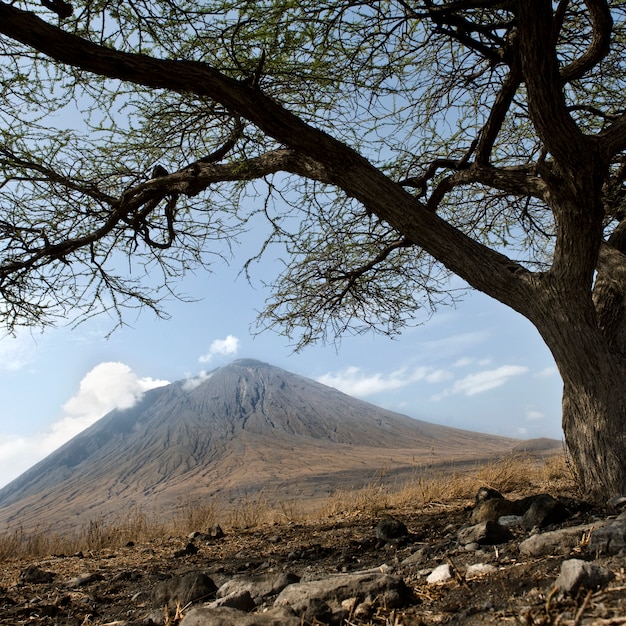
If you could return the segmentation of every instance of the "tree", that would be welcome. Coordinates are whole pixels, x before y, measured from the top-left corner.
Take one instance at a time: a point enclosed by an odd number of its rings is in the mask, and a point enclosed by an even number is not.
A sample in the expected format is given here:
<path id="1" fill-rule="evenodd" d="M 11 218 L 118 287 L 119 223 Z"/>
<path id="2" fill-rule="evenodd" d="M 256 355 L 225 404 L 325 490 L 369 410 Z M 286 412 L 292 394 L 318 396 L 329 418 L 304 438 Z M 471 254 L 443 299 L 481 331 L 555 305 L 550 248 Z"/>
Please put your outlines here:
<path id="1" fill-rule="evenodd" d="M 379 1 L 327 0 L 307 4 L 288 0 L 164 0 L 111 3 L 101 0 L 0 2 L 2 77 L 0 314 L 6 327 L 49 324 L 70 311 L 76 320 L 106 309 L 121 314 L 126 305 L 159 308 L 172 280 L 199 265 L 210 266 L 211 254 L 228 254 L 228 244 L 260 215 L 270 224 L 264 249 L 282 244 L 286 260 L 261 321 L 295 337 L 300 346 L 337 334 L 375 329 L 392 335 L 455 295 L 447 290 L 450 273 L 530 319 L 550 349 L 563 379 L 564 437 L 583 487 L 595 499 L 626 492 L 626 206 L 626 110 L 625 106 L 626 6 L 604 0 L 383 0 Z M 153 273 L 162 270 L 161 291 L 154 291 Z"/>

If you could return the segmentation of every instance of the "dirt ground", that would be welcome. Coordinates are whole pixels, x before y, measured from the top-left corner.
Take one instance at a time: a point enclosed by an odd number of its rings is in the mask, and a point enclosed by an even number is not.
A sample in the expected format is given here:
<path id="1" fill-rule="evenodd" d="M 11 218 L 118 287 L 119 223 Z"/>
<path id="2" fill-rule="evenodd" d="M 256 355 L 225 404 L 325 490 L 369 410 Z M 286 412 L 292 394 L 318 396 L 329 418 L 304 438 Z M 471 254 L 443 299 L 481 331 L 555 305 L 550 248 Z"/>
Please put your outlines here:
<path id="1" fill-rule="evenodd" d="M 522 558 L 517 544 L 529 535 L 527 531 L 515 530 L 515 540 L 471 552 L 456 544 L 456 530 L 468 523 L 470 502 L 431 504 L 419 510 L 404 509 L 384 511 L 405 523 L 411 535 L 397 544 L 376 539 L 377 516 L 356 513 L 335 515 L 313 523 L 288 523 L 228 531 L 223 538 L 209 542 L 195 542 L 199 550 L 195 555 L 174 556 L 188 541 L 188 537 L 164 537 L 152 542 L 71 555 L 58 555 L 34 561 L 10 559 L 0 565 L 0 625 L 72 626 L 141 624 L 151 609 L 149 595 L 153 584 L 170 576 L 190 571 L 201 571 L 209 575 L 218 586 L 236 574 L 255 574 L 267 572 L 290 572 L 310 580 L 342 572 L 355 572 L 387 564 L 411 587 L 413 598 L 407 606 L 390 611 L 382 607 L 366 621 L 352 621 L 348 624 L 420 625 L 425 624 L 558 624 L 569 625 L 626 624 L 626 564 L 623 556 L 595 560 L 613 571 L 616 578 L 602 590 L 581 591 L 576 598 L 563 597 L 552 591 L 564 558 L 591 558 L 580 545 L 569 553 L 539 558 Z M 51 582 L 23 583 L 19 573 L 32 564 L 55 575 Z M 442 584 L 427 584 L 426 575 L 441 563 L 451 564 L 455 577 Z M 495 566 L 495 572 L 476 578 L 465 579 L 464 572 L 467 565 L 480 562 Z M 606 514 L 602 511 L 582 513 L 567 524 L 579 525 Z M 421 549 L 423 558 L 408 566 L 401 562 Z M 169 625 L 178 624 L 181 616 L 168 615 Z"/>

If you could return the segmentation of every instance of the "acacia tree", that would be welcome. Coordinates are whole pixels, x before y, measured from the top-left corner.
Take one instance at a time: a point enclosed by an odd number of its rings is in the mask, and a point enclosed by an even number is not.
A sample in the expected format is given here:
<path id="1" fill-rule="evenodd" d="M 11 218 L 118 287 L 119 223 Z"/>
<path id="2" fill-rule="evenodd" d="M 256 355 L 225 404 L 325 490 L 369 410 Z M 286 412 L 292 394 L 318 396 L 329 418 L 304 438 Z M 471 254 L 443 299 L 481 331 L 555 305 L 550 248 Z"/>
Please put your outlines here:
<path id="1" fill-rule="evenodd" d="M 563 379 L 563 426 L 567 445 L 584 488 L 594 498 L 626 492 L 626 234 L 625 171 L 626 7 L 603 0 L 320 0 L 312 4 L 285 0 L 137 0 L 121 3 L 104 0 L 0 1 L 1 123 L 0 317 L 7 327 L 48 324 L 71 312 L 74 319 L 131 306 L 159 307 L 173 279 L 227 251 L 227 244 L 261 214 L 270 226 L 263 251 L 280 242 L 286 251 L 261 323 L 279 327 L 302 345 L 335 334 L 372 328 L 391 334 L 449 297 L 447 278 L 454 274 L 532 321 L 552 352 Z"/>

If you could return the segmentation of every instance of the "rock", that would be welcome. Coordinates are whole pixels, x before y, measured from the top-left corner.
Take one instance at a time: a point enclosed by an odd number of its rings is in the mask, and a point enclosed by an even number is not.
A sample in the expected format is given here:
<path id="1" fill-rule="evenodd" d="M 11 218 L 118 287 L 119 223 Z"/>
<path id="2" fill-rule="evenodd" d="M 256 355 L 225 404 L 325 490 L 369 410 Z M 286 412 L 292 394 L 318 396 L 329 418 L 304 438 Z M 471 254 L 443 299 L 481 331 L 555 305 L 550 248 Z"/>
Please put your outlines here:
<path id="1" fill-rule="evenodd" d="M 452 569 L 450 565 L 446 563 L 438 566 L 430 573 L 426 579 L 427 584 L 436 584 L 445 582 L 451 579 L 453 574 Z"/>
<path id="2" fill-rule="evenodd" d="M 385 574 L 368 573 L 362 574 L 337 575 L 326 579 L 288 585 L 275 600 L 274 607 L 289 606 L 297 614 L 310 621 L 314 619 L 325 623 L 338 624 L 350 614 L 342 604 L 345 600 L 356 598 L 355 606 L 365 601 L 392 608 L 401 606 L 410 597 L 410 590 L 401 578 Z"/>
<path id="3" fill-rule="evenodd" d="M 497 521 L 500 517 L 514 515 L 518 515 L 519 507 L 513 502 L 503 498 L 495 498 L 486 500 L 479 501 L 472 512 L 471 521 L 474 524 L 482 523 L 488 521 L 493 522 Z"/>
<path id="4" fill-rule="evenodd" d="M 264 598 L 279 594 L 286 586 L 299 582 L 299 577 L 290 573 L 279 573 L 277 574 L 265 574 L 258 576 L 237 576 L 229 580 L 221 586 L 217 591 L 217 597 L 220 598 L 234 594 L 248 592 L 256 603 L 260 603 Z"/>
<path id="5" fill-rule="evenodd" d="M 199 551 L 198 547 L 193 544 L 194 543 L 188 542 L 185 547 L 181 549 L 174 552 L 174 558 L 178 558 L 190 555 L 194 555 Z"/>
<path id="6" fill-rule="evenodd" d="M 492 488 L 487 487 L 483 487 L 479 488 L 475 497 L 475 504 L 478 504 L 480 502 L 495 499 L 504 499 L 504 496 L 498 491 Z"/>
<path id="7" fill-rule="evenodd" d="M 201 601 L 206 601 L 215 596 L 217 588 L 212 579 L 200 572 L 190 572 L 180 576 L 176 576 L 158 583 L 153 588 L 151 597 L 153 606 L 158 608 L 166 606 L 174 608 L 178 602 L 182 607 L 190 603 Z"/>
<path id="8" fill-rule="evenodd" d="M 272 609 L 261 614 L 250 614 L 227 607 L 211 608 L 205 606 L 192 608 L 184 617 L 179 626 L 301 626 L 302 622 L 289 608 L 281 607 Z"/>
<path id="9" fill-rule="evenodd" d="M 103 575 L 96 573 L 85 573 L 67 581 L 66 580 L 65 586 L 71 588 L 77 588 L 103 579 Z"/>
<path id="10" fill-rule="evenodd" d="M 575 596 L 580 588 L 582 588 L 594 590 L 605 585 L 615 577 L 614 573 L 602 566 L 578 559 L 572 559 L 562 562 L 560 574 L 556 581 L 555 586 L 564 593 Z"/>
<path id="11" fill-rule="evenodd" d="M 548 494 L 541 494 L 533 498 L 531 505 L 524 514 L 522 520 L 522 527 L 527 530 L 535 528 L 543 528 L 550 525 L 560 523 L 566 520 L 569 516 L 569 512 L 563 503 L 557 500 Z"/>
<path id="12" fill-rule="evenodd" d="M 465 573 L 465 578 L 470 579 L 475 578 L 496 572 L 497 568 L 491 564 L 483 563 L 478 563 L 469 565 Z"/>
<path id="13" fill-rule="evenodd" d="M 550 531 L 534 535 L 520 543 L 519 548 L 521 554 L 525 556 L 541 556 L 551 554 L 563 554 L 568 552 L 573 548 L 580 545 L 585 535 L 597 527 L 597 524 L 589 524 L 580 526 L 560 529 L 554 531 Z"/>
<path id="14" fill-rule="evenodd" d="M 221 527 L 217 523 L 208 529 L 207 533 L 211 539 L 216 540 L 222 539 L 225 535 L 225 534 Z"/>
<path id="15" fill-rule="evenodd" d="M 461 529 L 457 533 L 457 540 L 461 545 L 465 545 L 473 543 L 477 543 L 481 545 L 494 545 L 509 542 L 513 537 L 510 530 L 493 521 L 485 521 L 485 522 Z"/>
<path id="16" fill-rule="evenodd" d="M 607 509 L 610 514 L 618 514 L 622 512 L 626 507 L 626 496 L 617 496 L 610 499 L 607 503 Z"/>
<path id="17" fill-rule="evenodd" d="M 401 521 L 388 515 L 379 521 L 376 527 L 376 538 L 386 541 L 396 540 L 408 536 L 408 530 L 405 524 Z"/>
<path id="18" fill-rule="evenodd" d="M 20 571 L 20 580 L 25 583 L 38 584 L 44 584 L 52 582 L 57 575 L 53 572 L 43 570 L 38 566 L 34 565 L 30 565 Z"/>
<path id="19" fill-rule="evenodd" d="M 592 532 L 589 543 L 588 548 L 591 553 L 600 554 L 617 554 L 626 549 L 626 512 L 619 515 L 615 520 L 602 527 L 596 529 Z"/>
<path id="20" fill-rule="evenodd" d="M 520 527 L 522 523 L 523 516 L 517 515 L 506 515 L 502 516 L 496 520 L 500 525 L 507 528 L 511 528 Z"/>
<path id="21" fill-rule="evenodd" d="M 432 548 L 429 546 L 423 546 L 407 557 L 401 562 L 401 566 L 417 566 L 421 565 L 424 561 L 428 559 L 432 553 Z"/>
<path id="22" fill-rule="evenodd" d="M 240 611 L 249 612 L 256 608 L 256 604 L 249 591 L 237 591 L 219 598 L 207 605 L 210 608 L 225 607 L 229 607 Z"/>

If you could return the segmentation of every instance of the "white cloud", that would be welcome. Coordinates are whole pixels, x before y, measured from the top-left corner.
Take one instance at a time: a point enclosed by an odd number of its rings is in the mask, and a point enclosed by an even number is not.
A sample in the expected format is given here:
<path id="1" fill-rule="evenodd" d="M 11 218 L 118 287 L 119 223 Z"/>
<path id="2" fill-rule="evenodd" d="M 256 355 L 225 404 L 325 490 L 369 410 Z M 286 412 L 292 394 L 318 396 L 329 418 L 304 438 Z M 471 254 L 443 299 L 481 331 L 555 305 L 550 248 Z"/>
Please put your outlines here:
<path id="1" fill-rule="evenodd" d="M 81 380 L 78 393 L 64 404 L 63 409 L 66 416 L 54 425 L 53 429 L 60 431 L 72 432 L 71 436 L 79 432 L 110 411 L 116 408 L 123 409 L 130 408 L 136 404 L 147 390 L 169 384 L 169 381 L 138 377 L 129 366 L 119 362 L 105 362 L 96 366 Z"/>
<path id="2" fill-rule="evenodd" d="M 437 401 L 448 395 L 460 394 L 468 396 L 476 395 L 504 385 L 510 378 L 524 374 L 528 371 L 528 367 L 522 366 L 505 365 L 495 369 L 485 370 L 468 375 L 463 378 L 456 380 L 452 386 L 441 394 L 433 397 L 433 400 Z"/>
<path id="3" fill-rule="evenodd" d="M 136 404 L 147 390 L 168 384 L 168 381 L 138 377 L 129 366 L 118 362 L 105 362 L 98 365 L 85 375 L 80 383 L 78 392 L 63 405 L 63 416 L 51 426 L 49 430 L 35 434 L 29 437 L 6 435 L 2 435 L 0 447 L 0 485 L 8 482 L 112 410 L 130 408 Z"/>
<path id="4" fill-rule="evenodd" d="M 211 377 L 213 373 L 208 373 L 205 371 L 201 371 L 198 375 L 188 378 L 183 385 L 183 389 L 186 391 L 190 391 L 196 388 Z"/>
<path id="5" fill-rule="evenodd" d="M 541 412 L 532 409 L 528 409 L 526 413 L 526 419 L 530 421 L 536 421 L 545 419 L 545 414 Z"/>
<path id="6" fill-rule="evenodd" d="M 397 370 L 389 374 L 378 373 L 370 374 L 363 373 L 358 367 L 353 366 L 336 373 L 329 373 L 315 379 L 321 383 L 338 389 L 350 395 L 362 397 L 386 391 L 399 389 L 421 380 L 435 383 L 450 377 L 448 373 L 443 370 L 437 370 L 427 367 L 421 367 L 411 370 L 405 368 Z"/>
<path id="7" fill-rule="evenodd" d="M 425 376 L 425 380 L 430 383 L 440 383 L 449 380 L 453 377 L 449 371 L 441 369 L 438 369 L 433 371 Z"/>
<path id="8" fill-rule="evenodd" d="M 211 361 L 214 356 L 227 356 L 236 354 L 239 348 L 239 339 L 233 335 L 229 335 L 224 339 L 214 340 L 211 344 L 208 353 L 205 354 L 199 357 L 199 363 L 207 363 Z"/>
<path id="9" fill-rule="evenodd" d="M 492 358 L 486 358 L 478 359 L 471 357 L 462 357 L 455 361 L 451 366 L 455 368 L 468 367 L 476 364 L 479 366 L 484 367 L 492 363 Z"/>

